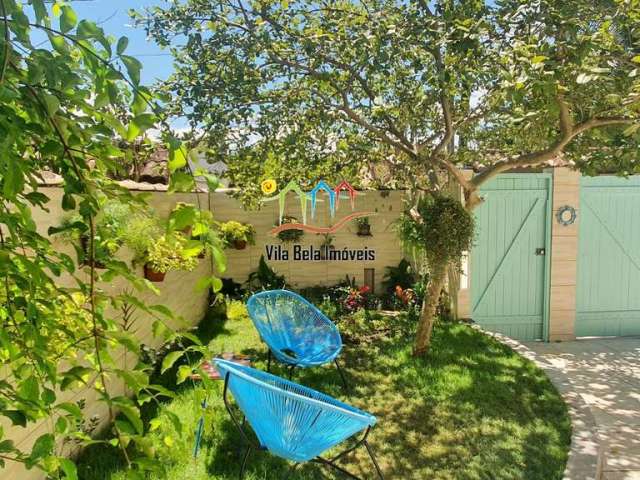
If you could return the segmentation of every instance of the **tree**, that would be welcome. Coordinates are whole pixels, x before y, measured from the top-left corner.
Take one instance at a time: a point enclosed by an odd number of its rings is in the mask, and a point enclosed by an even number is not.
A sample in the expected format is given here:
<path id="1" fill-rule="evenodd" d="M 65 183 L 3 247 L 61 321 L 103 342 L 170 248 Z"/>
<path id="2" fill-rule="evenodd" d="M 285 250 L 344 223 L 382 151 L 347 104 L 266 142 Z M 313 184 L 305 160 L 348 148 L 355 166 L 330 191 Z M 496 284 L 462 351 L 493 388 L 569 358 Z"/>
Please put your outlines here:
<path id="1" fill-rule="evenodd" d="M 564 156 L 586 172 L 607 169 L 622 173 L 638 172 L 639 42 L 640 3 L 633 1 L 500 0 L 491 5 L 483 1 L 393 1 L 226 0 L 217 2 L 189 0 L 163 8 L 155 7 L 137 16 L 156 40 L 167 45 L 177 36 L 185 37 L 180 47 L 173 46 L 177 70 L 164 87 L 174 95 L 175 110 L 206 130 L 210 148 L 235 163 L 262 173 L 260 162 L 267 152 L 279 159 L 285 172 L 291 154 L 296 164 L 306 159 L 309 172 L 317 171 L 317 164 L 341 165 L 342 158 L 355 158 L 362 163 L 372 159 L 417 193 L 442 191 L 445 176 L 461 187 L 469 213 L 481 202 L 478 189 L 496 175 L 514 168 L 539 166 Z M 414 353 L 426 354 L 430 340 L 436 302 L 424 303 L 430 306 L 422 310 Z M 431 271 L 430 294 L 438 294 L 444 283 L 444 270 Z M 463 175 L 464 166 L 475 165 L 480 172 L 471 179 Z M 335 144 L 335 148 L 321 157 L 313 153 Z"/>
<path id="2" fill-rule="evenodd" d="M 15 425 L 25 426 L 49 418 L 54 426 L 38 437 L 30 450 L 24 451 L 5 438 L 5 431 L 0 427 L 0 469 L 7 461 L 24 463 L 27 468 L 39 467 L 52 478 L 78 478 L 74 463 L 59 452 L 59 439 L 85 444 L 93 441 L 81 428 L 86 419 L 76 403 L 61 400 L 61 392 L 75 388 L 91 388 L 107 408 L 112 428 L 100 442 L 119 446 L 131 470 L 131 478 L 143 478 L 143 472 L 163 469 L 144 454 L 147 445 L 139 409 L 142 404 L 172 395 L 166 389 L 149 381 L 150 366 L 140 361 L 134 368 L 120 369 L 115 353 L 129 352 L 139 359 L 140 345 L 119 321 L 117 310 L 127 303 L 155 318 L 154 331 L 170 339 L 181 338 L 164 324 L 173 314 L 163 305 L 145 305 L 128 291 L 109 293 L 101 284 L 122 276 L 138 290 L 152 287 L 116 258 L 106 258 L 103 271 L 96 270 L 96 252 L 99 248 L 95 222 L 107 202 L 118 202 L 137 212 L 145 212 L 145 200 L 120 187 L 107 175 L 128 153 L 119 147 L 121 140 L 133 141 L 164 118 L 156 99 L 140 82 L 140 62 L 125 53 L 128 41 L 125 36 L 115 41 L 93 22 L 79 19 L 68 4 L 56 1 L 48 9 L 42 0 L 31 0 L 28 4 L 11 0 L 0 0 L 0 362 L 3 371 L 0 381 L 0 415 Z M 37 230 L 31 211 L 48 208 L 52 201 L 38 185 L 45 171 L 58 173 L 63 179 L 62 209 L 76 213 L 78 218 L 64 227 L 49 232 L 74 231 L 86 239 L 87 259 L 81 270 L 69 256 L 55 250 L 50 238 Z M 181 142 L 164 129 L 171 151 L 172 189 L 194 185 L 192 176 L 185 170 L 187 154 Z M 176 229 L 197 221 L 198 213 L 194 210 L 176 212 L 173 219 Z M 133 398 L 111 394 L 110 389 L 115 379 L 125 383 Z M 75 283 L 65 288 L 59 278 L 64 274 Z M 207 278 L 204 286 L 217 286 L 219 281 Z M 175 353 L 166 366 L 178 359 Z"/>

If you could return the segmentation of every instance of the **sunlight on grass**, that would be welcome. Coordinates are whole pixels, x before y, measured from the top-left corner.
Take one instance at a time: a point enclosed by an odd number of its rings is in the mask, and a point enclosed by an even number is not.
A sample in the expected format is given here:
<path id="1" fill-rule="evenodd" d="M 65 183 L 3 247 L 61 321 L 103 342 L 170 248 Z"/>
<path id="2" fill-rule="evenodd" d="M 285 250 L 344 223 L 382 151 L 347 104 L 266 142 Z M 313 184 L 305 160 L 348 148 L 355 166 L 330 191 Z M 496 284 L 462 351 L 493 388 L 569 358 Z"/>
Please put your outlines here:
<path id="1" fill-rule="evenodd" d="M 411 357 L 410 333 L 399 323 L 396 334 L 365 345 L 346 345 L 341 357 L 354 391 L 345 397 L 335 368 L 317 368 L 298 372 L 294 379 L 376 414 L 379 422 L 369 438 L 387 479 L 503 479 L 550 480 L 562 478 L 570 437 L 570 423 L 565 405 L 542 371 L 506 347 L 462 324 L 439 323 L 436 329 L 432 351 L 427 360 L 416 360 Z M 198 385 L 183 389 L 177 399 L 161 408 L 159 427 L 148 434 L 151 444 L 165 466 L 170 479 L 217 480 L 237 478 L 241 441 L 228 417 L 221 399 L 221 382 L 208 394 Z M 213 354 L 229 351 L 251 355 L 257 368 L 265 369 L 266 350 L 247 316 L 243 305 L 238 302 L 227 307 L 227 321 L 211 315 L 204 322 L 216 322 L 200 328 L 217 332 L 209 344 Z M 283 479 L 289 464 L 263 451 L 252 455 L 246 479 L 251 480 Z M 82 478 L 124 480 L 127 475 L 116 462 L 96 459 L 95 453 L 89 452 L 83 458 Z M 359 451 L 345 458 L 345 465 L 364 478 L 374 478 L 367 455 Z M 332 473 L 309 464 L 290 478 L 301 480 L 332 478 Z M 197 421 L 205 413 L 205 431 L 198 459 L 192 458 Z M 164 415 L 167 409 L 179 416 L 184 427 L 179 433 Z M 208 406 L 204 411 L 200 405 L 206 396 Z M 284 376 L 284 370 L 276 366 L 276 372 Z"/>

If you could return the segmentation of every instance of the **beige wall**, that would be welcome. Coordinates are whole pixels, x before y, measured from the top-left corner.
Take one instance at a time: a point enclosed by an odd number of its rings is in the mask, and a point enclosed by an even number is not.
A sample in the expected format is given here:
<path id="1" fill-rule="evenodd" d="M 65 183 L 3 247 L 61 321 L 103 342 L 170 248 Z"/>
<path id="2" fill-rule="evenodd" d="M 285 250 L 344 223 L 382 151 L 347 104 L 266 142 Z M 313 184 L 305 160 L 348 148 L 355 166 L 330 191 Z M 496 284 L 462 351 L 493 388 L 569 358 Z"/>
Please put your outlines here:
<path id="1" fill-rule="evenodd" d="M 576 288 L 578 239 L 578 231 L 580 218 L 579 209 L 579 190 L 580 174 L 567 168 L 556 168 L 553 172 L 553 216 L 551 220 L 552 230 L 551 253 L 549 328 L 549 341 L 556 341 L 575 339 Z M 566 205 L 574 207 L 578 213 L 575 223 L 566 226 L 558 223 L 556 216 L 558 209 Z"/>
<path id="2" fill-rule="evenodd" d="M 269 265 L 279 273 L 284 274 L 288 282 L 297 288 L 319 285 L 332 285 L 344 279 L 347 274 L 355 279 L 360 286 L 364 283 L 364 268 L 375 268 L 375 290 L 380 291 L 386 267 L 397 265 L 403 257 L 403 251 L 393 228 L 392 224 L 401 214 L 403 193 L 398 191 L 386 192 L 366 191 L 357 193 L 354 212 L 372 212 L 370 218 L 372 237 L 360 237 L 356 235 L 357 228 L 354 222 L 348 223 L 345 227 L 334 234 L 333 244 L 337 248 L 364 249 L 364 247 L 375 250 L 376 256 L 375 261 L 295 261 L 291 260 L 293 245 L 283 244 L 269 232 L 278 221 L 278 201 L 265 202 L 259 212 L 243 210 L 237 201 L 224 193 L 217 192 L 211 195 L 211 209 L 216 220 L 237 220 L 250 223 L 255 227 L 257 235 L 256 244 L 244 250 L 227 250 L 229 270 L 222 276 L 232 278 L 238 282 L 245 282 L 249 274 L 257 268 L 261 254 L 266 256 L 265 245 L 280 245 L 290 250 L 290 261 L 268 261 Z M 307 223 L 316 226 L 327 226 L 352 212 L 348 199 L 341 199 L 335 219 L 330 218 L 328 201 L 325 194 L 319 194 L 319 198 L 326 201 L 318 202 L 315 220 L 311 218 L 310 201 L 307 207 Z M 290 194 L 287 199 L 285 213 L 301 220 L 302 216 L 298 199 L 294 194 Z M 304 247 L 311 245 L 319 248 L 323 240 L 323 236 L 306 232 L 299 242 Z"/>

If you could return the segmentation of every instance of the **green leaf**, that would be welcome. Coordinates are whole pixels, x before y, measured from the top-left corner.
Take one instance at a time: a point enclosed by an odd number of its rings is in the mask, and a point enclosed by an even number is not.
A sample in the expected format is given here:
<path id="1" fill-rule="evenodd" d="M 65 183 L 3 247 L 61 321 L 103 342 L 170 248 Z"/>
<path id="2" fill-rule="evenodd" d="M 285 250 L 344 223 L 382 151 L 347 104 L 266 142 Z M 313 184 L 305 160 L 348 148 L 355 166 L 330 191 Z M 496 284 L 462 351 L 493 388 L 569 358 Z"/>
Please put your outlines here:
<path id="1" fill-rule="evenodd" d="M 33 461 L 42 458 L 51 454 L 53 450 L 55 442 L 55 438 L 50 432 L 39 437 L 35 442 L 32 448 L 30 458 Z"/>
<path id="2" fill-rule="evenodd" d="M 42 94 L 42 99 L 44 102 L 46 107 L 47 113 L 51 116 L 55 115 L 60 107 L 60 102 L 57 96 L 47 93 Z"/>
<path id="3" fill-rule="evenodd" d="M 120 411 L 124 414 L 134 427 L 136 429 L 137 433 L 142 434 L 144 430 L 143 423 L 141 419 L 140 414 L 137 408 L 130 406 L 122 404 L 118 404 Z"/>
<path id="4" fill-rule="evenodd" d="M 48 33 L 49 40 L 54 50 L 61 54 L 67 54 L 67 45 L 64 38 L 60 35 L 56 35 L 51 33 Z"/>
<path id="5" fill-rule="evenodd" d="M 1 442 L 0 443 L 0 452 L 4 453 L 7 452 L 12 452 L 15 448 L 15 446 L 13 440 L 5 440 Z"/>
<path id="6" fill-rule="evenodd" d="M 531 59 L 531 63 L 535 65 L 536 64 L 542 63 L 549 57 L 542 55 L 536 55 Z"/>
<path id="7" fill-rule="evenodd" d="M 61 390 L 66 390 L 73 386 L 77 385 L 78 383 L 84 385 L 88 381 L 89 377 L 93 370 L 87 367 L 75 366 L 63 374 L 63 378 L 60 385 Z"/>
<path id="8" fill-rule="evenodd" d="M 65 480 L 78 480 L 77 468 L 74 462 L 66 458 L 60 458 L 60 466 L 65 475 Z"/>
<path id="9" fill-rule="evenodd" d="M 138 126 L 141 131 L 145 131 L 149 129 L 154 128 L 156 123 L 157 119 L 155 115 L 151 113 L 142 113 L 137 115 L 133 118 L 133 122 Z"/>
<path id="10" fill-rule="evenodd" d="M 164 373 L 174 365 L 177 360 L 183 356 L 184 351 L 175 351 L 167 354 L 163 360 L 162 363 L 161 373 Z"/>
<path id="11" fill-rule="evenodd" d="M 183 172 L 175 172 L 171 174 L 170 179 L 169 192 L 191 192 L 195 187 L 195 182 L 193 178 L 190 174 Z"/>
<path id="12" fill-rule="evenodd" d="M 121 36 L 117 43 L 116 50 L 116 51 L 118 55 L 122 55 L 128 46 L 129 40 L 126 36 Z"/>
<path id="13" fill-rule="evenodd" d="M 31 401 L 36 402 L 39 400 L 40 392 L 38 381 L 36 377 L 32 375 L 20 384 L 18 391 L 19 395 L 23 398 Z"/>
<path id="14" fill-rule="evenodd" d="M 222 288 L 223 287 L 223 283 L 221 279 L 217 277 L 213 277 L 212 279 L 211 286 L 214 293 L 215 293 L 219 292 Z"/>
<path id="15" fill-rule="evenodd" d="M 172 173 L 181 168 L 185 167 L 187 163 L 185 152 L 185 148 L 181 142 L 176 148 L 170 148 L 170 152 L 168 166 L 170 172 Z"/>
<path id="16" fill-rule="evenodd" d="M 215 264 L 217 270 L 219 274 L 225 273 L 227 266 L 227 260 L 223 250 L 215 246 L 211 250 L 212 254 Z"/>
<path id="17" fill-rule="evenodd" d="M 130 122 L 127 128 L 126 139 L 127 141 L 132 142 L 141 132 L 139 127 L 132 121 L 133 122 Z"/>
<path id="18" fill-rule="evenodd" d="M 72 194 L 68 193 L 65 193 L 62 198 L 61 207 L 62 205 L 63 210 L 67 211 L 74 210 L 76 207 L 76 203 L 74 198 Z M 73 226 L 73 224 L 69 224 L 71 225 L 66 225 L 69 226 Z"/>
<path id="19" fill-rule="evenodd" d="M 187 365 L 183 365 L 179 367 L 177 375 L 177 384 L 180 384 L 184 382 L 193 372 L 191 366 Z"/>
<path id="20" fill-rule="evenodd" d="M 3 189 L 4 196 L 8 199 L 12 200 L 16 198 L 17 194 L 23 190 L 24 186 L 24 175 L 18 164 L 13 156 L 9 156 L 7 159 L 7 169 L 4 176 Z"/>
<path id="21" fill-rule="evenodd" d="M 27 420 L 26 416 L 23 412 L 16 410 L 2 410 L 2 415 L 10 419 L 13 426 L 17 426 L 26 427 Z"/>
<path id="22" fill-rule="evenodd" d="M 61 7 L 62 9 L 62 13 L 60 19 L 60 28 L 63 33 L 65 33 L 73 29 L 76 25 L 78 21 L 77 15 L 73 9 L 69 5 L 65 5 Z"/>
<path id="23" fill-rule="evenodd" d="M 635 55 L 637 56 L 632 57 L 631 61 L 635 63 L 640 63 L 640 55 Z"/>
<path id="24" fill-rule="evenodd" d="M 142 66 L 139 60 L 133 57 L 125 55 L 121 55 L 121 59 L 125 66 L 132 82 L 137 86 L 140 82 L 140 74 Z"/>
<path id="25" fill-rule="evenodd" d="M 46 8 L 43 0 L 32 0 L 32 4 L 33 6 L 36 19 L 36 23 L 41 24 L 43 20 L 45 20 L 48 16 Z"/>

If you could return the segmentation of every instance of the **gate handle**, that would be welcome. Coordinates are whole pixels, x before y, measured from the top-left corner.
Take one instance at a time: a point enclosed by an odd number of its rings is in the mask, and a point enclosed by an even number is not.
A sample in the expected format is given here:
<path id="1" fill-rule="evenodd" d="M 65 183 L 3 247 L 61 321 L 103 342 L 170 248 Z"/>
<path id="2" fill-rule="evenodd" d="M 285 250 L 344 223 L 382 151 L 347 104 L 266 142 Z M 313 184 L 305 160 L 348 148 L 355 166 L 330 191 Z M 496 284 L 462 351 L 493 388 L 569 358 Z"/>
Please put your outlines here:
<path id="1" fill-rule="evenodd" d="M 546 253 L 545 248 L 536 248 L 535 253 L 535 255 L 540 256 L 544 256 Z"/>

